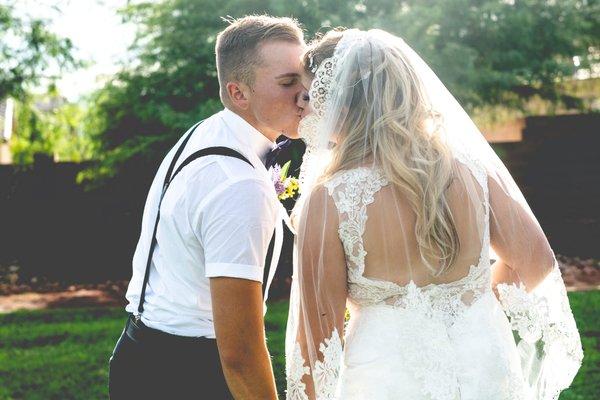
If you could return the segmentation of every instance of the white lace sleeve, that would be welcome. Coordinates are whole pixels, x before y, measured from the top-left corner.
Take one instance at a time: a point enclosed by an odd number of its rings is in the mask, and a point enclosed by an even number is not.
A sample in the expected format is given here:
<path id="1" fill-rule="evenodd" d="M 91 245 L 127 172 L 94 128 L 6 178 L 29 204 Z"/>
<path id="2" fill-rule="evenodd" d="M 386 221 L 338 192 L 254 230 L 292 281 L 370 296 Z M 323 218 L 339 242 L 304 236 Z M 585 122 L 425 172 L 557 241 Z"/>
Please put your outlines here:
<path id="1" fill-rule="evenodd" d="M 525 379 L 536 400 L 557 399 L 561 390 L 568 388 L 580 367 L 583 356 L 579 334 L 570 307 L 565 287 L 558 265 L 546 236 L 523 196 L 509 176 L 498 171 L 489 176 L 491 243 L 498 257 L 494 281 L 500 301 L 513 329 Z"/>
<path id="2" fill-rule="evenodd" d="M 521 362 L 524 373 L 535 399 L 558 399 L 560 392 L 569 386 L 574 378 L 582 362 L 583 354 L 580 338 L 570 307 L 565 287 L 557 263 L 554 268 L 541 284 L 528 294 L 523 284 L 499 284 L 497 288 L 502 306 L 511 323 L 521 358 Z"/>

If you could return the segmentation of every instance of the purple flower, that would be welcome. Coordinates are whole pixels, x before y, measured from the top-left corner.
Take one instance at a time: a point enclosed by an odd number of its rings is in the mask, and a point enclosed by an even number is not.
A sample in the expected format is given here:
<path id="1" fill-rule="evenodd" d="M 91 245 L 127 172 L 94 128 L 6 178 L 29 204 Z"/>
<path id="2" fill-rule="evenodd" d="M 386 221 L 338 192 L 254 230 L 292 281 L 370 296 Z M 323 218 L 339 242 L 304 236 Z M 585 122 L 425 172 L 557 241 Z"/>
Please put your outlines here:
<path id="1" fill-rule="evenodd" d="M 278 196 L 284 193 L 286 190 L 284 183 L 285 182 L 279 181 L 275 181 L 274 184 L 275 190 Z"/>
<path id="2" fill-rule="evenodd" d="M 271 169 L 271 176 L 275 189 L 276 192 L 278 196 L 285 192 L 285 186 L 283 181 L 281 178 L 281 166 L 277 164 L 275 164 Z"/>
<path id="3" fill-rule="evenodd" d="M 280 200 L 284 200 L 293 197 L 295 192 L 299 190 L 298 182 L 296 178 L 292 177 L 286 177 L 291 163 L 289 160 L 283 167 L 277 164 L 270 168 L 271 178 L 277 195 Z"/>

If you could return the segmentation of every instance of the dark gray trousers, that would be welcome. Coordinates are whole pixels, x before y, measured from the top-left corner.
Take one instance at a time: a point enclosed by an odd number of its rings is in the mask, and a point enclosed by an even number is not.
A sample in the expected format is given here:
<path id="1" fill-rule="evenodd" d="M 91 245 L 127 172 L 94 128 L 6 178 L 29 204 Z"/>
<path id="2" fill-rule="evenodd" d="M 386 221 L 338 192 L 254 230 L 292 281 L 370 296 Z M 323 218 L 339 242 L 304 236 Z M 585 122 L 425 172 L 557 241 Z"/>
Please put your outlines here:
<path id="1" fill-rule="evenodd" d="M 109 361 L 109 392 L 111 400 L 134 399 L 187 399 L 228 400 L 232 399 L 223 374 L 217 347 L 216 340 L 204 338 L 191 338 L 172 335 L 144 326 L 140 321 L 136 322 L 130 316 Z"/>

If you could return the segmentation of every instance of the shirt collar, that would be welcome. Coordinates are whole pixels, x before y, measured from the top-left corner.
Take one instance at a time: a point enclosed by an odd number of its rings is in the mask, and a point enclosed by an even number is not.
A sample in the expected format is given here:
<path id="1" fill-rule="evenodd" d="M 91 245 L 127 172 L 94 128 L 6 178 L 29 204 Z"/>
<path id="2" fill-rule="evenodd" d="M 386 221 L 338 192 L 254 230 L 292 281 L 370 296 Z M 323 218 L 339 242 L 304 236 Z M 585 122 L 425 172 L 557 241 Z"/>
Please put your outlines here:
<path id="1" fill-rule="evenodd" d="M 265 136 L 240 116 L 229 109 L 225 108 L 222 112 L 222 117 L 227 126 L 231 129 L 232 133 L 254 153 L 264 164 L 267 153 L 276 146 L 276 143 L 272 142 Z"/>

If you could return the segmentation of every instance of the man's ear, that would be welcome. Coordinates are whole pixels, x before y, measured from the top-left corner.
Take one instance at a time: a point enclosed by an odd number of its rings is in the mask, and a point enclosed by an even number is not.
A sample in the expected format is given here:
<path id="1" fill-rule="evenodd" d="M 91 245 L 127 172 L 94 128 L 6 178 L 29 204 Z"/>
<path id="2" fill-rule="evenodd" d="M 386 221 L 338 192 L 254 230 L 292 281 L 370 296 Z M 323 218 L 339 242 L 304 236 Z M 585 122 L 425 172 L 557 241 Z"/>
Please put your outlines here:
<path id="1" fill-rule="evenodd" d="M 249 92 L 249 87 L 242 83 L 238 82 L 228 82 L 226 86 L 227 92 L 230 100 L 233 105 L 240 109 L 245 110 L 249 107 L 249 100 L 247 95 Z"/>

